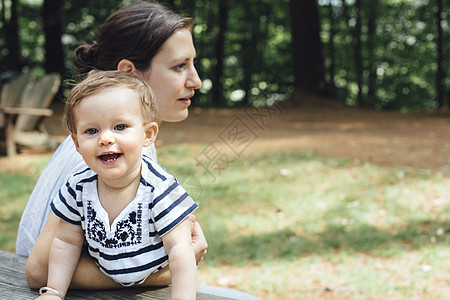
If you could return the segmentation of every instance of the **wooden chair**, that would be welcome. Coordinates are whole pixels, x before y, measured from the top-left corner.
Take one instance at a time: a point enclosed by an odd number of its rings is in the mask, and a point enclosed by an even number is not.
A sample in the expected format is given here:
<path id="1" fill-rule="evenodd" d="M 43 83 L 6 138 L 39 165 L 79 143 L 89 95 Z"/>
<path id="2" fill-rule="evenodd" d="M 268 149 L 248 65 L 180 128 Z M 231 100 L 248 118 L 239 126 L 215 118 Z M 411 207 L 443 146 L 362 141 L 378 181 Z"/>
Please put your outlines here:
<path id="1" fill-rule="evenodd" d="M 0 101 L 0 108 L 5 107 L 15 107 L 19 103 L 22 96 L 28 84 L 32 81 L 34 81 L 34 77 L 32 73 L 25 73 L 20 75 L 12 81 L 3 85 L 1 90 Z M 5 128 L 6 119 L 5 114 L 0 111 L 0 128 Z"/>
<path id="2" fill-rule="evenodd" d="M 0 105 L 0 115 L 3 115 L 3 124 L 5 129 L 6 151 L 7 155 L 11 157 L 17 153 L 17 145 L 32 146 L 46 146 L 52 148 L 57 146 L 57 142 L 49 136 L 42 124 L 43 118 L 51 116 L 53 112 L 49 107 L 53 99 L 59 88 L 60 82 L 60 78 L 58 74 L 49 74 L 37 81 L 34 80 L 32 75 L 23 74 L 11 82 L 4 85 L 2 89 Z M 0 128 L 2 124 L 0 118 Z"/>

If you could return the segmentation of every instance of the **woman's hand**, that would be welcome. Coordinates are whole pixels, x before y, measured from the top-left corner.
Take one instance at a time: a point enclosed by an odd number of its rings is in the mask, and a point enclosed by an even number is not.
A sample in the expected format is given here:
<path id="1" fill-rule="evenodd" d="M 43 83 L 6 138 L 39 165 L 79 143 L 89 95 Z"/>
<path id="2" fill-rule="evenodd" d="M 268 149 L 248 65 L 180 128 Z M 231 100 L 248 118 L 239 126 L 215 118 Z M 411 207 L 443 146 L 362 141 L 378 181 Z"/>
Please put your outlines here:
<path id="1" fill-rule="evenodd" d="M 196 223 L 196 218 L 193 214 L 188 217 L 191 226 L 192 240 L 192 244 L 194 249 L 197 265 L 203 258 L 203 257 L 207 252 L 207 246 L 208 248 L 207 242 L 200 225 L 197 221 Z"/>

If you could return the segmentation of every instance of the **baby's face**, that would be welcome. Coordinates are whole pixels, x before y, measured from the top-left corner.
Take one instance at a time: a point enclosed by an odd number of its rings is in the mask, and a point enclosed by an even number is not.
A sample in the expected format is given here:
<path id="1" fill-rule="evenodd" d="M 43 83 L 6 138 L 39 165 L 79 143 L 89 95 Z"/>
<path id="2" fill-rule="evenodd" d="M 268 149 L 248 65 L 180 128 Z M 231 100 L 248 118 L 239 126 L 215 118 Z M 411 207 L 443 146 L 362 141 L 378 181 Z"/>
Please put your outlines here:
<path id="1" fill-rule="evenodd" d="M 81 154 L 88 166 L 101 176 L 111 180 L 119 179 L 139 174 L 140 170 L 142 147 L 146 144 L 147 134 L 142 117 L 138 95 L 134 90 L 119 87 L 87 97 L 75 106 L 74 113 L 76 124 L 76 132 L 73 136 L 77 151 Z"/>

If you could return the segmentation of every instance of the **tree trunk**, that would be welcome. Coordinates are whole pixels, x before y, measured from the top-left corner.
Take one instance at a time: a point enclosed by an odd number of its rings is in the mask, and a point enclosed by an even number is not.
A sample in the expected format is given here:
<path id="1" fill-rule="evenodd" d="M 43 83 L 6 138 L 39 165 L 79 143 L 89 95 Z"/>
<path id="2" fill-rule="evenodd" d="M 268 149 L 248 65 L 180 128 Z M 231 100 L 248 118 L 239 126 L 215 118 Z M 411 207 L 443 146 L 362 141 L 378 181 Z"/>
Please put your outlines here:
<path id="1" fill-rule="evenodd" d="M 332 1 L 330 0 L 328 7 L 328 13 L 330 26 L 329 39 L 329 54 L 328 54 L 330 62 L 328 67 L 329 79 L 328 85 L 329 91 L 333 96 L 336 88 L 334 77 L 335 77 L 335 46 L 334 39 L 337 31 L 336 29 L 334 11 L 334 5 L 332 5 Z"/>
<path id="2" fill-rule="evenodd" d="M 9 20 L 6 20 L 5 4 L 2 0 L 2 21 L 5 27 L 5 39 L 8 51 L 7 55 L 2 63 L 1 69 L 6 70 L 12 70 L 20 73 L 21 68 L 20 55 L 19 31 L 18 22 L 18 15 L 17 10 L 18 0 L 12 0 L 10 10 L 10 16 Z"/>
<path id="3" fill-rule="evenodd" d="M 363 96 L 362 92 L 363 80 L 362 52 L 361 32 L 362 22 L 361 17 L 362 19 L 362 0 L 356 0 L 355 4 L 356 10 L 356 22 L 354 32 L 354 50 L 355 68 L 357 80 L 358 90 L 357 100 L 357 104 L 360 108 L 363 104 Z"/>
<path id="4" fill-rule="evenodd" d="M 346 35 L 350 36 L 351 40 L 348 45 L 349 45 L 350 47 L 353 42 L 353 36 L 351 33 L 351 29 L 349 25 L 350 17 L 349 9 L 347 4 L 345 0 L 340 0 L 340 4 L 342 5 L 342 17 L 344 18 L 347 29 Z M 351 72 L 346 72 L 345 75 L 341 76 L 344 80 L 345 82 L 345 86 L 346 94 L 347 96 L 348 95 L 349 89 L 349 83 L 353 80 Z M 345 56 L 340 58 L 345 61 L 352 62 L 347 65 L 354 67 L 353 66 L 353 61 L 351 61 L 352 56 L 351 52 L 347 51 L 345 51 Z M 346 96 L 345 97 L 343 100 L 344 103 L 346 103 Z M 347 42 L 343 42 L 345 43 L 345 48 L 347 46 Z"/>
<path id="5" fill-rule="evenodd" d="M 440 108 L 445 106 L 443 81 L 445 77 L 443 65 L 443 32 L 441 22 L 442 24 L 442 17 L 443 7 L 442 0 L 437 0 L 437 10 L 436 14 L 437 26 L 437 63 L 436 86 L 436 90 L 438 106 Z"/>
<path id="6" fill-rule="evenodd" d="M 62 9 L 60 0 L 44 0 L 43 7 L 43 16 L 45 40 L 45 59 L 44 68 L 47 73 L 54 72 L 64 74 L 64 52 L 61 41 L 62 31 Z"/>
<path id="7" fill-rule="evenodd" d="M 324 81 L 324 69 L 322 51 L 322 47 L 320 37 L 320 26 L 317 2 L 314 0 L 290 0 L 291 28 L 292 39 L 295 82 L 295 89 L 300 91 L 293 92 L 296 94 L 302 94 L 301 91 L 309 93 L 320 94 L 324 91 L 325 86 Z M 293 102 L 297 104 L 302 100 L 292 98 Z"/>
<path id="8" fill-rule="evenodd" d="M 258 24 L 255 20 L 255 16 L 257 16 L 254 11 L 255 7 L 247 7 L 245 17 L 246 21 L 244 27 L 244 31 L 241 51 L 242 55 L 242 67 L 243 71 L 242 90 L 244 90 L 244 97 L 240 104 L 245 105 L 249 104 L 249 100 L 252 81 L 252 77 L 254 73 L 254 62 L 258 61 L 257 46 L 259 33 L 259 29 Z"/>
<path id="9" fill-rule="evenodd" d="M 176 8 L 175 1 L 173 0 L 163 0 L 165 1 L 160 1 L 164 6 L 172 10 L 175 10 L 176 12 Z"/>
<path id="10" fill-rule="evenodd" d="M 367 42 L 367 48 L 369 68 L 368 87 L 368 91 L 367 96 L 372 106 L 376 103 L 376 91 L 377 75 L 376 73 L 377 65 L 375 53 L 376 41 L 376 23 L 378 8 L 378 0 L 371 0 L 369 3 L 369 7 L 368 11 L 369 15 L 368 19 Z"/>
<path id="11" fill-rule="evenodd" d="M 225 104 L 223 93 L 223 83 L 222 81 L 224 69 L 223 69 L 225 53 L 225 34 L 227 30 L 228 18 L 228 1 L 219 1 L 219 30 L 218 34 L 216 38 L 215 49 L 214 53 L 216 57 L 216 64 L 212 74 L 212 101 L 214 106 L 221 106 Z"/>

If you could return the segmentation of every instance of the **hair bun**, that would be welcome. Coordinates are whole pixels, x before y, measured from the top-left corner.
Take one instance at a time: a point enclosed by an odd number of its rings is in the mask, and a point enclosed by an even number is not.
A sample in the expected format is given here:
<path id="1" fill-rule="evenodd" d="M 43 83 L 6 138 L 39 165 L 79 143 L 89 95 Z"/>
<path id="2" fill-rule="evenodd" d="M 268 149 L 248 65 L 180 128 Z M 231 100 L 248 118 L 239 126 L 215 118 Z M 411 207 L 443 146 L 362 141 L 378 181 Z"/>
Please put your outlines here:
<path id="1" fill-rule="evenodd" d="M 85 74 L 92 70 L 97 68 L 98 45 L 95 41 L 92 45 L 87 44 L 81 45 L 75 50 L 74 55 L 74 64 L 80 75 L 81 74 Z"/>

